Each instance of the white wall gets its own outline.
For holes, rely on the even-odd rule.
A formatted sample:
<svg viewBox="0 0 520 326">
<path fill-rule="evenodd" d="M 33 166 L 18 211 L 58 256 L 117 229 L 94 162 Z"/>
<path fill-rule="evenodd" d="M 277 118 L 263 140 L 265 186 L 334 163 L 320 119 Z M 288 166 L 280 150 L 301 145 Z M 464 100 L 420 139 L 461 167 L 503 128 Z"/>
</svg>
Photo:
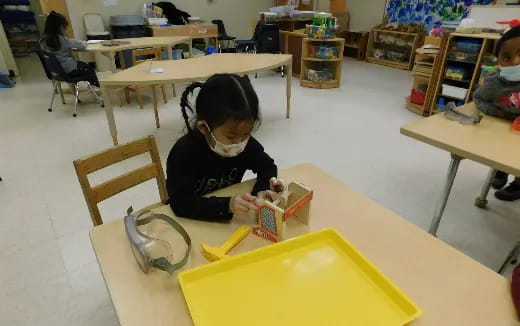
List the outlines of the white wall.
<svg viewBox="0 0 520 326">
<path fill-rule="evenodd" d="M 204 20 L 209 21 L 213 19 L 221 19 L 225 22 L 227 33 L 240 39 L 249 39 L 252 35 L 252 21 L 259 18 L 258 13 L 262 11 L 266 11 L 275 5 L 275 0 L 174 0 L 173 3 L 180 9 L 186 11 L 192 15 L 200 17 Z M 67 0 L 67 3 L 74 32 L 76 38 L 85 38 L 85 32 L 82 16 L 87 13 L 100 13 L 103 17 L 108 29 L 108 20 L 110 15 L 127 14 L 141 14 L 144 1 L 126 0 L 117 0 L 118 6 L 103 7 L 104 0 Z"/>
<path fill-rule="evenodd" d="M 350 30 L 357 31 L 368 31 L 375 26 L 382 23 L 386 1 L 387 0 L 347 0 L 347 9 L 350 15 Z"/>
</svg>

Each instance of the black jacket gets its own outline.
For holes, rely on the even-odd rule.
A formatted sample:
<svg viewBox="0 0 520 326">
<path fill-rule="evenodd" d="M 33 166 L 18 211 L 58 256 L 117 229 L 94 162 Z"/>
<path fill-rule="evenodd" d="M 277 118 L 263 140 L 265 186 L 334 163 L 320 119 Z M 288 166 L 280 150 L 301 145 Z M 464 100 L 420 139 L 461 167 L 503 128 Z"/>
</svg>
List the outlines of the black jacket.
<svg viewBox="0 0 520 326">
<path fill-rule="evenodd" d="M 251 137 L 243 152 L 236 157 L 226 158 L 220 156 L 211 150 L 204 136 L 198 130 L 189 133 L 178 140 L 170 151 L 167 161 L 167 179 L 166 183 L 172 209 L 177 216 L 206 220 L 228 220 L 232 218 L 229 208 L 230 197 L 202 197 L 207 194 L 222 188 L 241 182 L 246 170 L 251 170 L 257 174 L 257 181 L 251 194 L 256 195 L 258 191 L 269 189 L 269 178 L 277 176 L 277 167 L 271 157 L 264 152 L 264 148 L 255 138 Z"/>
</svg>

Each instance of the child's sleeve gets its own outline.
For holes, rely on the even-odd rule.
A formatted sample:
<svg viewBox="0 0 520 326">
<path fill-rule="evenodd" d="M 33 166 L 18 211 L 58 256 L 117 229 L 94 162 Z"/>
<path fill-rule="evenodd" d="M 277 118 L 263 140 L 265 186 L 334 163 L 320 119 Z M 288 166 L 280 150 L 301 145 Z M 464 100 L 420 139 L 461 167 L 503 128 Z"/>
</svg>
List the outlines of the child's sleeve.
<svg viewBox="0 0 520 326">
<path fill-rule="evenodd" d="M 169 203 L 172 209 L 177 216 L 201 220 L 218 221 L 226 221 L 231 219 L 233 214 L 229 212 L 230 197 L 205 197 L 194 194 L 197 186 L 197 178 L 192 165 L 179 159 L 173 159 L 169 156 L 167 164 L 167 189 L 169 197 Z"/>
<path fill-rule="evenodd" d="M 495 99 L 498 95 L 499 88 L 498 77 L 494 75 L 487 78 L 486 79 L 483 85 L 480 86 L 473 94 L 473 100 L 477 106 L 480 111 L 486 114 L 490 115 L 495 116 L 499 114 L 498 109 L 494 102 Z"/>
<path fill-rule="evenodd" d="M 72 39 L 65 37 L 64 36 L 65 46 L 72 49 L 84 50 L 86 48 L 86 44 L 84 41 L 80 40 Z"/>
<path fill-rule="evenodd" d="M 252 147 L 250 161 L 250 168 L 257 176 L 257 180 L 255 185 L 252 191 L 252 195 L 256 196 L 259 191 L 269 190 L 270 186 L 269 180 L 273 177 L 277 177 L 277 167 L 272 158 L 265 152 L 263 147 L 257 140 L 253 138 L 250 140 Z"/>
</svg>

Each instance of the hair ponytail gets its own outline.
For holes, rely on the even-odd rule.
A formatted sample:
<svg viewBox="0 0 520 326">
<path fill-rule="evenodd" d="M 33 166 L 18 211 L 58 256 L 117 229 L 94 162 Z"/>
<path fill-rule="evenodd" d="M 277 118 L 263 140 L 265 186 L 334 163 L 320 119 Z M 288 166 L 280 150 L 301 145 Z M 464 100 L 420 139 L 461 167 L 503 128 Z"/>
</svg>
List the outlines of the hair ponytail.
<svg viewBox="0 0 520 326">
<path fill-rule="evenodd" d="M 245 121 L 252 122 L 254 127 L 258 127 L 260 121 L 259 102 L 258 98 L 248 77 L 241 77 L 237 75 L 229 74 L 216 74 L 207 79 L 204 83 L 196 82 L 187 87 L 183 93 L 180 102 L 181 110 L 188 132 L 196 130 L 196 128 L 190 125 L 188 110 L 195 116 L 191 117 L 198 121 L 205 121 L 211 129 L 216 128 L 228 121 Z M 195 106 L 190 105 L 189 97 L 197 87 L 201 89 L 196 98 Z"/>
<path fill-rule="evenodd" d="M 186 88 L 181 97 L 180 106 L 181 106 L 181 110 L 188 132 L 189 132 L 193 131 L 189 123 L 189 117 L 187 112 L 187 108 L 191 113 L 195 113 L 194 112 L 193 108 L 192 108 L 188 98 L 193 92 L 196 88 L 200 88 L 202 89 L 203 84 L 199 82 L 195 82 Z"/>
</svg>

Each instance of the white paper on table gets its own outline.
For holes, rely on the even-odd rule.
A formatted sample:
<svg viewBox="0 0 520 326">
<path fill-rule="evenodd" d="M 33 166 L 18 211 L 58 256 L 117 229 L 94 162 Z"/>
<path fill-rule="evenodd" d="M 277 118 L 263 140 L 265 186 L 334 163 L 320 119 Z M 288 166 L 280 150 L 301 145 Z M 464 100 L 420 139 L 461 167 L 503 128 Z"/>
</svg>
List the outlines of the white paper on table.
<svg viewBox="0 0 520 326">
<path fill-rule="evenodd" d="M 87 40 L 87 44 L 97 44 L 102 42 L 104 40 Z"/>
<path fill-rule="evenodd" d="M 150 68 L 149 72 L 152 73 L 163 73 L 164 71 L 164 69 L 160 67 L 156 67 L 154 68 Z"/>
<path fill-rule="evenodd" d="M 112 6 L 117 6 L 118 4 L 118 0 L 104 0 L 103 3 L 103 4 L 105 7 Z"/>
</svg>

